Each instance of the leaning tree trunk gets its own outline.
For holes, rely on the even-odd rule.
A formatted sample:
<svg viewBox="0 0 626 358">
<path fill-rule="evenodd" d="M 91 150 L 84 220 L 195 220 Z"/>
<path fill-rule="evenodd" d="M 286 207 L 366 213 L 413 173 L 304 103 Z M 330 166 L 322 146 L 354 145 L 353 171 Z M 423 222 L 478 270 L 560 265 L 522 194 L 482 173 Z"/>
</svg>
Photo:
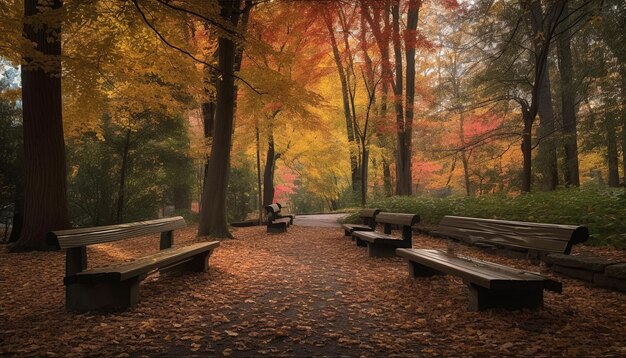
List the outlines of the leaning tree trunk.
<svg viewBox="0 0 626 358">
<path fill-rule="evenodd" d="M 19 240 L 10 248 L 14 251 L 35 250 L 47 250 L 46 235 L 49 231 L 70 227 L 66 194 L 66 162 L 62 120 L 61 77 L 61 56 L 60 27 L 38 23 L 42 20 L 34 20 L 43 8 L 54 10 L 62 8 L 62 1 L 54 0 L 41 4 L 36 0 L 24 0 L 25 17 L 23 33 L 26 40 L 35 44 L 37 50 L 46 56 L 46 66 L 50 67 L 45 69 L 33 63 L 33 58 L 24 57 L 21 72 L 22 88 L 24 162 L 24 207 L 23 228 Z"/>
<path fill-rule="evenodd" d="M 226 210 L 226 198 L 230 165 L 230 152 L 232 143 L 234 108 L 235 97 L 234 92 L 234 68 L 236 47 L 231 35 L 222 34 L 218 40 L 219 53 L 218 58 L 218 66 L 221 74 L 216 87 L 217 91 L 214 136 L 211 149 L 211 158 L 203 191 L 198 236 L 206 236 L 210 235 L 217 238 L 228 238 L 232 237 L 228 229 Z M 219 4 L 221 9 L 220 14 L 223 20 L 236 26 L 239 16 L 239 1 L 220 0 Z"/>
<path fill-rule="evenodd" d="M 559 36 L 557 44 L 558 58 L 558 64 L 561 81 L 561 96 L 563 123 L 563 143 L 566 163 L 565 180 L 566 185 L 580 186 L 578 156 L 576 118 L 576 93 L 573 81 L 573 71 L 571 47 L 571 33 L 569 30 L 570 22 L 568 18 L 570 14 L 568 5 L 565 4 L 562 16 L 564 29 Z"/>
</svg>

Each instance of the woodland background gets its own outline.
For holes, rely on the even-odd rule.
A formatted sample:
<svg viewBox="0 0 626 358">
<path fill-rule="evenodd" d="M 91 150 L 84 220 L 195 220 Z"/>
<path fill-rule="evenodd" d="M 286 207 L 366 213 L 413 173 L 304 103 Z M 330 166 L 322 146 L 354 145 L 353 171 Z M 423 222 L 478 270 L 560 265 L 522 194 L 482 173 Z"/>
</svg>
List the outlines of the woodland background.
<svg viewBox="0 0 626 358">
<path fill-rule="evenodd" d="M 477 216 L 592 225 L 598 243 L 624 244 L 626 195 L 622 189 L 626 164 L 626 4 L 621 0 L 475 1 L 436 0 L 272 1 L 57 1 L 7 0 L 0 2 L 0 161 L 0 208 L 16 227 L 64 211 L 61 201 L 67 200 L 67 216 L 46 227 L 89 226 L 134 221 L 154 217 L 167 206 L 191 219 L 208 198 L 207 187 L 215 188 L 227 206 L 211 208 L 212 217 L 227 213 L 227 222 L 259 217 L 261 205 L 277 201 L 287 203 L 292 212 L 307 213 L 370 205 L 421 213 L 428 223 L 452 212 Z M 57 97 L 61 107 L 51 122 L 62 121 L 62 128 L 33 134 L 27 125 L 50 117 L 46 100 Z M 234 84 L 231 112 L 232 130 L 223 127 L 224 84 L 229 77 Z M 59 85 L 54 91 L 41 86 L 29 93 L 25 82 L 32 71 Z M 60 182 L 32 182 L 45 168 L 48 162 L 61 171 Z M 227 189 L 207 184 L 211 172 L 226 172 Z M 34 186 L 46 192 L 59 187 L 58 199 L 33 199 Z M 29 214 L 29 201 L 47 209 L 47 214 Z M 212 227 L 203 231 L 203 214 L 199 234 L 225 234 Z M 231 49 L 231 63 L 223 64 L 221 56 Z M 62 153 L 53 159 L 43 159 L 45 153 Z M 11 241 L 18 241 L 20 230 L 14 230 Z M 225 170 L 209 167 L 223 161 Z M 39 115 L 27 114 L 29 108 L 39 109 Z"/>
</svg>

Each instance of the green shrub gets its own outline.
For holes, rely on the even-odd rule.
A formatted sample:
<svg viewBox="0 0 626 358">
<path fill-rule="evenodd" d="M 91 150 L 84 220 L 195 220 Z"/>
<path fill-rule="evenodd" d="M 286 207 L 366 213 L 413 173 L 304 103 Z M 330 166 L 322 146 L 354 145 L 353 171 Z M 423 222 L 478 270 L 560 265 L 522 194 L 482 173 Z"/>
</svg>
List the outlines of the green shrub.
<svg viewBox="0 0 626 358">
<path fill-rule="evenodd" d="M 626 249 L 626 190 L 598 186 L 585 186 L 580 188 L 566 188 L 548 192 L 538 192 L 512 196 L 504 194 L 485 195 L 478 197 L 459 197 L 437 198 L 422 196 L 384 198 L 370 203 L 368 207 L 375 207 L 387 211 L 413 213 L 419 214 L 423 224 L 437 224 L 443 216 L 450 215 L 559 224 L 585 225 L 589 228 L 591 237 L 587 244 L 596 245 L 612 245 L 620 249 Z M 357 214 L 346 218 L 346 222 L 358 221 Z"/>
</svg>

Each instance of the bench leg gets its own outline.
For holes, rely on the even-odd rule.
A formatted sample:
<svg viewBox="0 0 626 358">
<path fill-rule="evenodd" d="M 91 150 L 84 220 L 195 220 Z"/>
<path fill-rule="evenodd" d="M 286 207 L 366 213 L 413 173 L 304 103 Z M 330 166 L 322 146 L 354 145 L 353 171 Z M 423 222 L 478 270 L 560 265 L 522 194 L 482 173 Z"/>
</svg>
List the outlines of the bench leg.
<svg viewBox="0 0 626 358">
<path fill-rule="evenodd" d="M 492 290 L 472 284 L 468 284 L 469 292 L 469 305 L 468 309 L 471 311 L 480 311 L 485 309 L 494 308 L 518 309 L 525 308 L 538 308 L 543 306 L 543 288 L 527 290 Z"/>
<path fill-rule="evenodd" d="M 353 238 L 356 242 L 356 246 L 363 247 L 367 246 L 366 242 L 362 240 L 357 237 L 352 236 L 354 237 Z"/>
<path fill-rule="evenodd" d="M 135 278 L 120 282 L 82 283 L 71 284 L 66 287 L 66 309 L 69 311 L 76 311 L 80 312 L 93 311 L 110 312 L 123 311 L 134 306 L 139 301 L 139 278 Z"/>
<path fill-rule="evenodd" d="M 430 267 L 420 264 L 416 262 L 408 261 L 409 273 L 409 278 L 425 277 L 429 277 L 437 275 L 445 275 L 445 274 Z"/>
<path fill-rule="evenodd" d="M 189 261 L 181 265 L 181 269 L 190 271 L 201 272 L 207 272 L 209 268 L 208 260 L 212 252 L 213 251 L 209 251 L 195 256 Z"/>
<path fill-rule="evenodd" d="M 268 224 L 267 227 L 267 232 L 270 233 L 282 233 L 287 232 L 287 227 L 286 223 L 278 223 L 276 224 Z"/>
<path fill-rule="evenodd" d="M 351 232 L 348 230 L 344 230 L 344 236 L 348 236 L 347 237 L 351 236 Z"/>
<path fill-rule="evenodd" d="M 387 245 L 376 244 L 367 242 L 368 250 L 368 256 L 371 257 L 396 257 L 395 253 L 396 247 Z"/>
</svg>

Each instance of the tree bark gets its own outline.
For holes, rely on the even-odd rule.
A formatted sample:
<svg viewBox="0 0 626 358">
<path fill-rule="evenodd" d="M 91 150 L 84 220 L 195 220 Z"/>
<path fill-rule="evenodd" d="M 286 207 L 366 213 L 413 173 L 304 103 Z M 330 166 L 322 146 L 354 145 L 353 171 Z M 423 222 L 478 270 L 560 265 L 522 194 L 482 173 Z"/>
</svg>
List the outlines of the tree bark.
<svg viewBox="0 0 626 358">
<path fill-rule="evenodd" d="M 522 105 L 522 114 L 524 125 L 524 131 L 522 135 L 522 147 L 523 163 L 522 186 L 522 192 L 530 192 L 532 184 L 532 126 L 534 121 L 534 117 L 527 105 Z"/>
<path fill-rule="evenodd" d="M 607 146 L 607 153 L 608 175 L 608 185 L 611 187 L 619 187 L 619 172 L 617 138 L 616 127 L 613 118 L 610 118 L 611 114 L 605 114 L 605 118 L 604 122 L 606 134 Z"/>
<path fill-rule="evenodd" d="M 203 190 L 198 236 L 212 236 L 218 238 L 233 238 L 228 229 L 226 210 L 226 197 L 230 167 L 230 155 L 232 140 L 235 94 L 234 78 L 233 73 L 234 69 L 236 46 L 231 37 L 223 34 L 218 37 L 219 54 L 218 59 L 218 67 L 221 73 L 216 86 L 217 91 L 214 134 L 211 150 L 211 158 L 208 169 L 206 181 Z M 236 26 L 239 18 L 239 1 L 219 0 L 220 14 L 224 21 Z"/>
<path fill-rule="evenodd" d="M 580 186 L 578 157 L 577 134 L 576 103 L 576 93 L 573 81 L 573 71 L 570 32 L 569 27 L 570 21 L 568 21 L 569 11 L 569 6 L 565 4 L 562 16 L 564 29 L 559 36 L 557 44 L 558 57 L 558 61 L 561 83 L 561 98 L 563 122 L 563 143 L 566 163 L 565 168 L 565 185 Z"/>
<path fill-rule="evenodd" d="M 268 140 L 268 148 L 267 152 L 265 165 L 263 179 L 263 206 L 269 205 L 273 203 L 275 190 L 274 185 L 274 173 L 276 157 L 274 141 L 273 135 L 270 128 L 270 132 Z"/>
<path fill-rule="evenodd" d="M 263 222 L 263 211 L 264 205 L 263 207 L 262 186 L 261 178 L 260 149 L 260 142 L 258 121 L 255 125 L 256 143 L 256 155 L 257 177 L 257 183 L 258 201 L 258 205 L 259 223 Z"/>
<path fill-rule="evenodd" d="M 549 190 L 554 190 L 558 185 L 558 172 L 557 164 L 556 147 L 554 139 L 555 135 L 554 112 L 552 104 L 551 88 L 550 83 L 548 61 L 540 61 L 538 70 L 540 75 L 538 78 L 539 82 L 534 84 L 537 88 L 537 94 L 536 98 L 539 117 L 539 126 L 537 130 L 537 136 L 539 141 L 539 146 L 536 161 L 538 168 L 544 179 L 542 184 Z M 540 1 L 531 1 L 530 8 L 530 13 L 533 39 L 535 39 L 535 52 L 537 57 L 543 52 L 549 52 L 549 42 L 542 41 L 541 39 L 546 36 L 544 25 L 545 18 Z M 548 21 L 545 27 L 551 27 L 550 18 Z"/>
<path fill-rule="evenodd" d="M 22 89 L 24 159 L 24 215 L 23 228 L 19 240 L 9 248 L 13 251 L 47 250 L 46 233 L 53 230 L 65 229 L 70 227 L 66 194 L 66 160 L 62 121 L 61 76 L 61 56 L 60 26 L 36 23 L 36 15 L 40 13 L 40 8 L 46 7 L 52 10 L 62 9 L 62 1 L 56 0 L 40 4 L 35 0 L 24 0 L 25 17 L 23 33 L 27 41 L 34 43 L 37 49 L 53 63 L 52 68 L 44 70 L 34 63 L 32 58 L 23 58 L 23 65 L 21 71 Z"/>
<path fill-rule="evenodd" d="M 357 157 L 354 147 L 356 140 L 354 133 L 354 126 L 349 99 L 348 88 L 345 71 L 342 63 L 340 54 L 334 33 L 334 29 L 330 15 L 325 9 L 324 14 L 324 18 L 329 36 L 333 53 L 333 58 L 336 65 L 342 90 L 342 100 L 348 140 L 351 169 L 352 188 L 355 193 L 359 187 L 360 176 Z"/>
</svg>

